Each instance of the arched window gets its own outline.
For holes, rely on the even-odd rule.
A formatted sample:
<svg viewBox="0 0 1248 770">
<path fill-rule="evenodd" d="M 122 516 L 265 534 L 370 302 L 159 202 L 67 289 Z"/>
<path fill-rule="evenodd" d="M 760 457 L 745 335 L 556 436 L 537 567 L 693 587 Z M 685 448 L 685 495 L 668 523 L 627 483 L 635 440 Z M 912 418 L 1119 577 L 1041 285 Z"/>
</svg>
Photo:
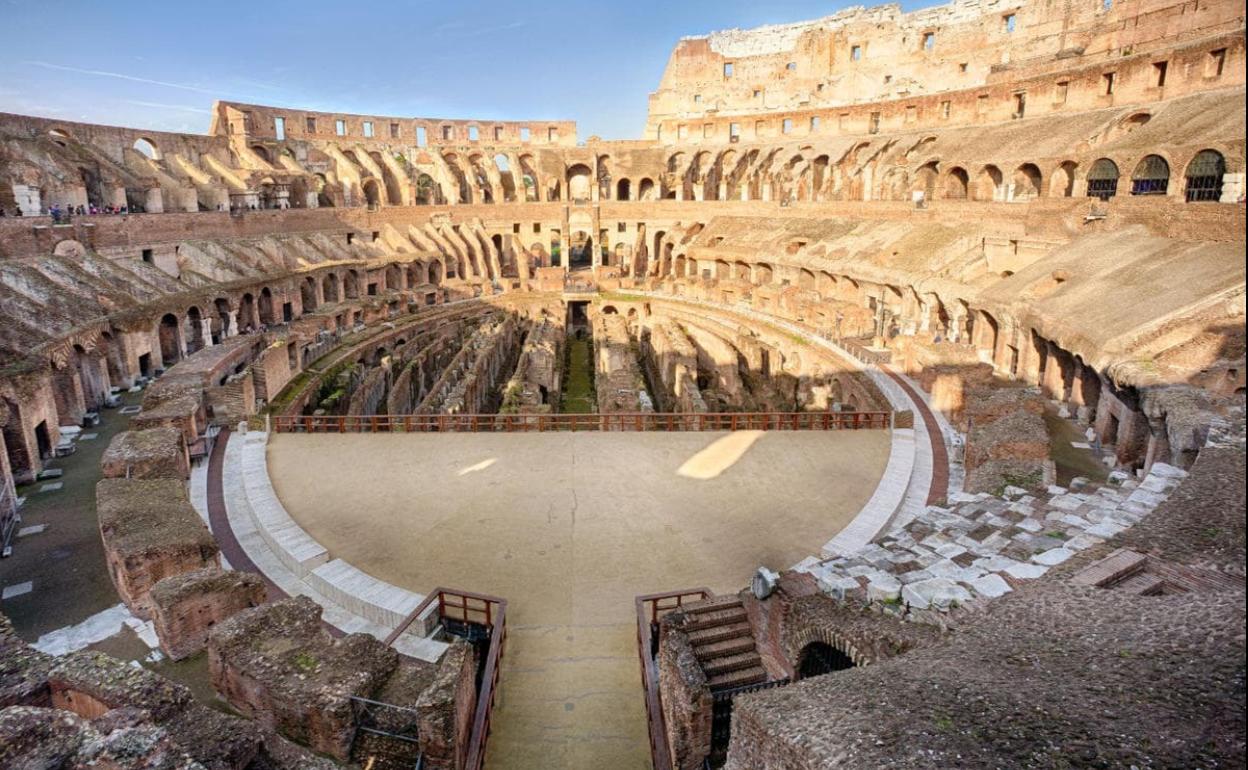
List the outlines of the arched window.
<svg viewBox="0 0 1248 770">
<path fill-rule="evenodd" d="M 136 151 L 153 160 L 160 160 L 161 156 L 159 151 L 155 144 L 146 138 L 139 138 L 134 142 L 133 147 Z"/>
<path fill-rule="evenodd" d="M 1113 161 L 1106 158 L 1102 158 L 1096 161 L 1089 172 L 1087 180 L 1087 196 L 1107 200 L 1116 194 L 1120 174 L 1117 166 Z"/>
<path fill-rule="evenodd" d="M 1148 155 L 1142 159 L 1135 169 L 1132 175 L 1131 195 L 1163 195 L 1167 193 L 1170 173 L 1169 165 L 1165 159 L 1157 155 Z"/>
<path fill-rule="evenodd" d="M 1203 150 L 1196 155 L 1188 166 L 1185 177 L 1185 198 L 1187 202 L 1211 201 L 1216 202 L 1221 199 L 1223 179 L 1226 172 L 1226 163 L 1221 153 L 1213 150 Z"/>
<path fill-rule="evenodd" d="M 797 668 L 798 679 L 804 679 L 849 669 L 855 666 L 853 660 L 844 651 L 823 642 L 812 642 L 804 647 L 800 652 Z"/>
</svg>

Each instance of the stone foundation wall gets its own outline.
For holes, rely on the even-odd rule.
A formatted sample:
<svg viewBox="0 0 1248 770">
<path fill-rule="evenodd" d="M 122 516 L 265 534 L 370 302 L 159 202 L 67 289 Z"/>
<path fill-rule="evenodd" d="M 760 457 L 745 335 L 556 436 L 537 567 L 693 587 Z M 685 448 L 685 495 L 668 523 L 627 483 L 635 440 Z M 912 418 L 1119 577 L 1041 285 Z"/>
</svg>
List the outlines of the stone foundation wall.
<svg viewBox="0 0 1248 770">
<path fill-rule="evenodd" d="M 710 754 L 713 701 L 706 677 L 696 657 L 687 635 L 665 622 L 660 625 L 660 643 L 658 657 L 659 687 L 668 743 L 671 751 L 673 767 L 677 770 L 700 770 L 703 760 Z"/>
<path fill-rule="evenodd" d="M 307 597 L 297 597 L 245 610 L 212 628 L 208 643 L 209 667 L 215 689 L 239 712 L 318 752 L 347 761 L 356 727 L 355 711 L 349 696 L 373 697 L 399 665 L 398 653 L 373 637 L 356 633 L 335 640 L 322 628 L 320 607 Z"/>
<path fill-rule="evenodd" d="M 239 571 L 209 568 L 162 579 L 151 589 L 152 618 L 161 648 L 172 660 L 181 660 L 205 649 L 209 632 L 215 625 L 239 612 L 262 604 L 266 598 L 266 587 L 260 576 Z"/>
<path fill-rule="evenodd" d="M 190 468 L 188 449 L 181 431 L 171 427 L 159 427 L 145 430 L 128 431 L 116 434 L 100 461 L 103 478 L 166 479 L 189 479 Z"/>
<path fill-rule="evenodd" d="M 102 479 L 97 485 L 97 513 L 104 546 L 106 565 L 119 595 L 133 613 L 143 618 L 150 618 L 152 607 L 149 593 L 155 584 L 167 577 L 210 567 L 219 567 L 219 549 L 212 535 L 189 502 L 185 483 L 180 479 L 113 479 Z"/>
<path fill-rule="evenodd" d="M 420 742 L 428 770 L 462 770 L 466 758 L 467 742 L 470 737 L 476 702 L 476 658 L 471 645 L 461 642 L 453 645 L 443 656 L 434 679 L 417 702 Z"/>
</svg>

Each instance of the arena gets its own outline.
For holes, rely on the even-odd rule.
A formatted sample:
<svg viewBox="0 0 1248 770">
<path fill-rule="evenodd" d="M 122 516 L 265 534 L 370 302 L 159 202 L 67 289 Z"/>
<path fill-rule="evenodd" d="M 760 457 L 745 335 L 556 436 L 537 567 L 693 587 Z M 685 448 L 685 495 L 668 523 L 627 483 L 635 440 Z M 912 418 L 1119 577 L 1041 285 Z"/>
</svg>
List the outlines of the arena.
<svg viewBox="0 0 1248 770">
<path fill-rule="evenodd" d="M 352 114 L 216 100 L 205 133 L 174 133 L 0 112 L 0 768 L 318 768 L 790 770 L 842 767 L 1233 767 L 1245 764 L 1245 65 L 1243 3 L 1175 0 L 957 0 L 930 8 L 852 7 L 812 20 L 680 38 L 652 94 L 642 138 L 581 138 L 576 121 L 451 119 Z"/>
</svg>

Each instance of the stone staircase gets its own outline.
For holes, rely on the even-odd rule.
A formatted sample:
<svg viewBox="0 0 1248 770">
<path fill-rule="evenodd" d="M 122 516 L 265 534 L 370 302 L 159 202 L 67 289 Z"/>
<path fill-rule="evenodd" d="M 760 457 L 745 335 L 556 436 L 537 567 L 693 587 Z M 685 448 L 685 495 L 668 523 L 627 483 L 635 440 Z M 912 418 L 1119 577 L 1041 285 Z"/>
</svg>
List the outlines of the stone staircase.
<svg viewBox="0 0 1248 770">
<path fill-rule="evenodd" d="M 757 649 L 746 611 L 740 598 L 734 595 L 718 597 L 684 607 L 687 617 L 684 628 L 712 691 L 729 689 L 764 682 L 769 678 Z"/>
</svg>

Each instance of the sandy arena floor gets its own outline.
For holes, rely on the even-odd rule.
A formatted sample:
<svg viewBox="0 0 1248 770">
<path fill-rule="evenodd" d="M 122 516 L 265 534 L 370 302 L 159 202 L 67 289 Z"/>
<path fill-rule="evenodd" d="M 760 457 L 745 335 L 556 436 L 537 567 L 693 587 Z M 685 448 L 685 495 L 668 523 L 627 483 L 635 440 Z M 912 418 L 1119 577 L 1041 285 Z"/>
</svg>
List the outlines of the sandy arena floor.
<svg viewBox="0 0 1248 770">
<path fill-rule="evenodd" d="M 634 635 L 633 597 L 638 594 L 705 585 L 717 592 L 740 590 L 759 564 L 782 570 L 814 552 L 845 525 L 871 495 L 888 459 L 889 439 L 885 431 L 838 432 L 363 435 L 274 435 L 267 456 L 275 489 L 292 516 L 332 554 L 377 577 L 422 593 L 441 585 L 500 595 L 509 599 L 509 641 L 489 754 L 490 768 L 597 768 L 615 770 L 648 768 L 649 761 Z"/>
</svg>

